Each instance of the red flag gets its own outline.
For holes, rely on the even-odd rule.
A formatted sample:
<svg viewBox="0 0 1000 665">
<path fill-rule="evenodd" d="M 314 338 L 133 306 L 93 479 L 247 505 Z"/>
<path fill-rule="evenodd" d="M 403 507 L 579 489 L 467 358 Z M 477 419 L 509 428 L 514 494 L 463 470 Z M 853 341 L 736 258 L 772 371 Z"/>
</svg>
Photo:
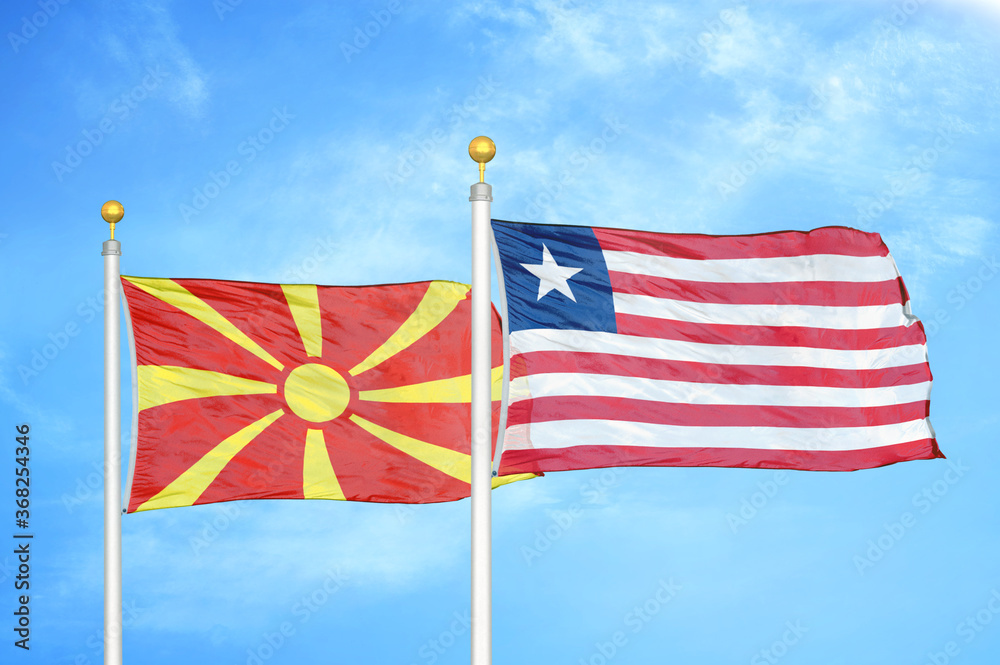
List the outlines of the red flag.
<svg viewBox="0 0 1000 665">
<path fill-rule="evenodd" d="M 455 500 L 470 495 L 470 301 L 468 285 L 440 281 L 365 287 L 283 285 L 211 280 L 121 277 L 130 321 L 135 370 L 137 421 L 133 436 L 128 512 L 166 507 L 260 498 L 318 498 L 384 502 L 426 503 Z M 498 425 L 501 366 L 494 369 L 493 427 Z M 499 320 L 494 311 L 493 352 L 499 366 L 501 343 Z"/>
<path fill-rule="evenodd" d="M 672 235 L 615 229 L 494 222 L 493 229 L 502 268 L 510 357 L 509 405 L 499 472 L 551 471 L 612 466 L 718 466 L 851 471 L 908 460 L 942 457 L 928 419 L 931 379 L 923 327 L 910 310 L 909 299 L 894 262 L 879 235 L 841 227 L 745 236 Z"/>
</svg>

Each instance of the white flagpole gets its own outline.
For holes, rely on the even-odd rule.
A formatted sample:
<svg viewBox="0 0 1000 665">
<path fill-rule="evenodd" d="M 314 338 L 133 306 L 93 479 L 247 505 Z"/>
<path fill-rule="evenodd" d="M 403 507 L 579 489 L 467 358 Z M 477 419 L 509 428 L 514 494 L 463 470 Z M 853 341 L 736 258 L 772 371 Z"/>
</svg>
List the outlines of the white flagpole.
<svg viewBox="0 0 1000 665">
<path fill-rule="evenodd" d="M 121 542 L 121 397 L 120 374 L 120 243 L 114 239 L 115 224 L 121 221 L 124 213 L 122 205 L 114 200 L 105 203 L 101 210 L 102 218 L 110 224 L 111 238 L 103 243 L 105 308 L 104 315 L 104 511 L 104 665 L 122 665 L 122 569 Z"/>
<path fill-rule="evenodd" d="M 492 660 L 491 573 L 491 497 L 492 475 L 491 411 L 491 300 L 489 231 L 491 214 L 492 187 L 484 181 L 485 164 L 495 155 L 495 145 L 488 137 L 480 136 L 470 142 L 469 156 L 479 163 L 480 181 L 471 186 L 472 228 L 472 311 L 471 424 L 472 430 L 471 453 L 471 665 L 490 665 Z"/>
</svg>

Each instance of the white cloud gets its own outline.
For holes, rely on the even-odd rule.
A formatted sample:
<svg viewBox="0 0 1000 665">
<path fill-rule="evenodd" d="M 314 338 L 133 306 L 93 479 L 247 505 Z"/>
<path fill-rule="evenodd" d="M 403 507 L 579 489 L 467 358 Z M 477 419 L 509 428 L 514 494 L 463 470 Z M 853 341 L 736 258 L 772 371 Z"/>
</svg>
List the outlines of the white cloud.
<svg viewBox="0 0 1000 665">
<path fill-rule="evenodd" d="M 548 30 L 540 39 L 536 48 L 535 57 L 542 61 L 571 61 L 586 71 L 599 75 L 611 75 L 623 68 L 623 58 L 617 54 L 621 51 L 611 45 L 612 40 L 617 41 L 613 27 L 609 33 L 609 19 L 613 19 L 613 14 L 594 11 L 581 7 L 568 7 L 562 2 L 541 1 L 536 4 L 536 9 L 543 13 Z"/>
<path fill-rule="evenodd" d="M 759 74 L 771 69 L 781 57 L 785 45 L 780 37 L 766 24 L 759 23 L 750 18 L 745 6 L 729 11 L 728 30 L 715 36 L 710 33 L 702 33 L 707 53 L 705 68 L 712 73 L 723 76 L 740 76 L 748 70 Z"/>
<path fill-rule="evenodd" d="M 456 13 L 456 20 L 465 20 L 474 25 L 486 19 L 508 24 L 516 29 L 509 41 L 499 37 L 500 32 L 487 27 L 478 28 L 494 37 L 490 46 L 500 60 L 509 63 L 522 61 L 526 54 L 545 75 L 559 74 L 551 80 L 561 88 L 569 81 L 584 77 L 606 78 L 625 74 L 634 75 L 637 66 L 642 72 L 676 55 L 676 50 L 669 42 L 678 31 L 677 21 L 678 9 L 658 3 L 606 2 L 589 4 L 558 0 L 523 0 L 512 7 L 491 2 L 469 4 Z"/>
<path fill-rule="evenodd" d="M 974 215 L 938 215 L 924 213 L 913 217 L 907 226 L 890 230 L 882 233 L 883 238 L 896 260 L 912 298 L 919 302 L 928 302 L 943 284 L 958 277 L 965 281 L 969 265 L 978 268 L 980 260 L 992 254 L 991 244 L 996 237 L 997 224 L 988 220 Z"/>
<path fill-rule="evenodd" d="M 962 260 L 982 256 L 986 242 L 995 233 L 996 225 L 984 218 L 970 215 L 959 215 L 942 220 L 933 229 L 933 237 L 935 242 L 950 255 Z"/>
<path fill-rule="evenodd" d="M 456 568 L 468 560 L 468 503 L 402 507 L 344 502 L 258 501 L 149 512 L 127 516 L 123 539 L 124 574 L 129 593 L 146 611 L 139 627 L 170 631 L 200 630 L 219 624 L 237 628 L 244 618 L 232 616 L 232 608 L 238 607 L 267 624 L 275 614 L 290 620 L 295 602 L 325 587 L 334 604 L 348 589 L 362 589 L 367 596 L 394 595 L 437 584 L 441 578 L 451 579 Z"/>
<path fill-rule="evenodd" d="M 192 116 L 200 116 L 204 111 L 209 98 L 207 78 L 178 35 L 177 27 L 165 5 L 151 0 L 140 3 L 128 3 L 117 8 L 123 15 L 120 22 L 109 24 L 101 39 L 107 51 L 117 62 L 131 70 L 137 82 L 144 76 L 147 68 L 162 70 L 165 74 L 163 88 L 169 100 L 183 112 Z"/>
</svg>

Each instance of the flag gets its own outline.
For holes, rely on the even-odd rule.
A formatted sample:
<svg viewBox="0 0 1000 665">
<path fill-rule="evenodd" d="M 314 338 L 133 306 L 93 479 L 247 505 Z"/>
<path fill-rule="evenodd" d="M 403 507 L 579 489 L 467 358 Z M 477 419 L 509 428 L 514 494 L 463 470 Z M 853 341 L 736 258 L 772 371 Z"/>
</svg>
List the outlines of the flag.
<svg viewBox="0 0 1000 665">
<path fill-rule="evenodd" d="M 841 471 L 875 467 L 901 461 L 941 457 L 928 417 L 931 382 L 923 326 L 910 312 L 908 295 L 893 260 L 878 234 L 842 227 L 741 236 L 674 235 L 615 229 L 517 223 L 493 220 L 492 228 L 500 265 L 508 359 L 507 413 L 499 473 L 551 471 L 619 466 L 716 466 Z"/>
<path fill-rule="evenodd" d="M 199 279 L 161 279 L 122 276 L 132 347 L 135 408 L 127 512 L 244 499 L 335 499 L 381 502 L 428 503 L 460 499 L 470 493 L 470 290 L 467 285 L 441 281 L 362 287 L 269 284 Z M 493 345 L 495 349 L 493 427 L 498 427 L 501 330 L 494 310 Z"/>
</svg>

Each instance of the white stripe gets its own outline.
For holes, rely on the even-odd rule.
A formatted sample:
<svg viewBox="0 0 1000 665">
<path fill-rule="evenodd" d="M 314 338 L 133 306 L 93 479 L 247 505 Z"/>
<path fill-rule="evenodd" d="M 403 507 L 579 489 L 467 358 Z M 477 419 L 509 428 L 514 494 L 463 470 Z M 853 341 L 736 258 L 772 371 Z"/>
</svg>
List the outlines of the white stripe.
<svg viewBox="0 0 1000 665">
<path fill-rule="evenodd" d="M 653 448 L 742 448 L 772 450 L 832 451 L 861 450 L 932 438 L 928 422 L 924 419 L 902 423 L 868 427 L 834 428 L 726 427 L 696 427 L 599 420 L 573 420 L 536 423 L 508 427 L 506 432 L 507 450 L 540 448 L 561 449 L 589 445 L 635 446 Z"/>
<path fill-rule="evenodd" d="M 599 353 L 668 360 L 721 364 L 774 366 L 795 366 L 853 370 L 898 367 L 927 362 L 926 346 L 922 344 L 880 349 L 860 350 L 819 349 L 808 347 L 789 347 L 711 344 L 641 337 L 604 332 L 548 329 L 514 331 L 509 335 L 511 356 L 536 351 L 563 351 Z"/>
<path fill-rule="evenodd" d="M 707 324 L 786 326 L 852 330 L 895 327 L 909 324 L 900 304 L 878 306 L 846 307 L 815 306 L 811 305 L 704 303 L 657 298 L 653 296 L 613 293 L 615 313 L 636 315 L 664 319 Z"/>
<path fill-rule="evenodd" d="M 637 399 L 660 403 L 673 403 L 707 405 L 784 406 L 803 407 L 842 407 L 857 408 L 905 404 L 929 399 L 931 383 L 869 388 L 841 388 L 817 386 L 750 385 L 690 382 L 596 374 L 564 373 L 543 373 L 517 378 L 510 382 L 509 398 L 511 403 L 540 397 L 561 396 L 595 396 Z"/>
<path fill-rule="evenodd" d="M 759 283 L 829 281 L 842 282 L 875 282 L 895 279 L 898 273 L 889 257 L 858 257 L 820 254 L 788 257 L 699 260 L 617 251 L 603 251 L 604 257 L 609 271 L 702 282 L 727 283 Z"/>
</svg>

